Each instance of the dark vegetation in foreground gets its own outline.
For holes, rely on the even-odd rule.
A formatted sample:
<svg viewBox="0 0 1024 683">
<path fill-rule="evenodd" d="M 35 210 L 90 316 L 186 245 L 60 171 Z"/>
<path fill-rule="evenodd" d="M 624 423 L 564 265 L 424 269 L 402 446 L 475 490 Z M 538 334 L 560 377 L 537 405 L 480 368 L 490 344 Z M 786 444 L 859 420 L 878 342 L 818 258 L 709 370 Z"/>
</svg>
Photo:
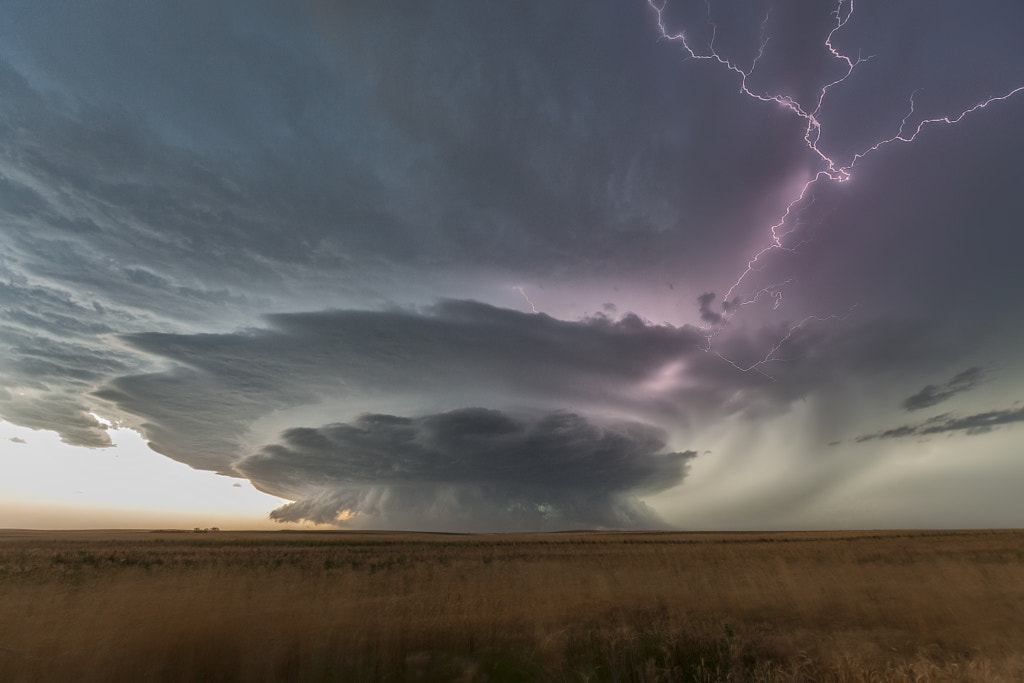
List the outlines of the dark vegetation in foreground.
<svg viewBox="0 0 1024 683">
<path fill-rule="evenodd" d="M 237 532 L 198 535 L 136 532 L 0 532 L 0 681 L 1024 681 L 1024 531 L 985 532 L 842 532 L 762 534 L 586 533 L 511 535 Z"/>
</svg>

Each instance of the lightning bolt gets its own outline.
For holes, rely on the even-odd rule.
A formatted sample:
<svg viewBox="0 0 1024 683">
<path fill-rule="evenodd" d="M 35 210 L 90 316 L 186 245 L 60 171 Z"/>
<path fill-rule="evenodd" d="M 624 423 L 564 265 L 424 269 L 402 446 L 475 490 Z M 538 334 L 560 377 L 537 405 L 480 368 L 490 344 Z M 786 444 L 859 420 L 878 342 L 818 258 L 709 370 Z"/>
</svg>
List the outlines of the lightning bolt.
<svg viewBox="0 0 1024 683">
<path fill-rule="evenodd" d="M 719 53 L 714 45 L 718 27 L 712 19 L 711 0 L 705 0 L 707 23 L 711 30 L 711 37 L 705 49 L 696 48 L 684 31 L 671 32 L 666 25 L 664 14 L 668 1 L 646 0 L 656 17 L 659 39 L 679 44 L 688 59 L 712 63 L 735 75 L 739 81 L 740 92 L 753 100 L 779 105 L 804 122 L 803 141 L 821 166 L 794 196 L 779 219 L 767 229 L 771 239 L 748 259 L 746 266 L 727 291 L 722 301 L 723 314 L 715 317 L 714 324 L 704 326 L 706 343 L 702 348 L 717 355 L 738 370 L 745 372 L 755 371 L 771 378 L 763 369 L 765 365 L 779 359 L 777 355 L 782 346 L 801 328 L 812 321 L 844 319 L 849 316 L 809 316 L 791 327 L 760 361 L 748 366 L 741 365 L 713 350 L 712 341 L 741 308 L 765 297 L 771 297 L 774 310 L 782 304 L 782 289 L 790 280 L 763 288 L 748 298 L 743 298 L 735 293 L 751 273 L 760 271 L 762 259 L 770 253 L 779 250 L 794 252 L 800 245 L 786 244 L 786 238 L 797 229 L 790 226 L 792 218 L 808 208 L 814 202 L 813 189 L 821 182 L 843 183 L 850 179 L 854 168 L 860 160 L 892 143 L 913 143 L 926 128 L 939 125 L 955 125 L 970 114 L 1024 91 L 1023 85 L 1002 94 L 989 97 L 956 114 L 923 119 L 915 125 L 910 123 L 915 111 L 916 90 L 909 97 L 909 108 L 895 134 L 878 140 L 844 162 L 832 157 L 819 146 L 823 131 L 820 115 L 829 92 L 849 79 L 858 66 L 873 59 L 874 55 L 854 58 L 838 50 L 833 43 L 834 36 L 847 25 L 854 13 L 854 0 L 837 0 L 831 15 L 834 21 L 823 43 L 832 59 L 840 63 L 842 75 L 820 87 L 809 106 L 802 104 L 792 97 L 781 93 L 758 92 L 747 85 L 767 47 L 767 27 L 771 9 L 765 13 L 760 25 L 760 43 L 757 54 L 746 68 Z"/>
<path fill-rule="evenodd" d="M 537 313 L 539 312 L 537 308 L 526 293 L 523 286 L 515 286 L 511 288 L 519 292 L 531 308 L 533 313 Z"/>
<path fill-rule="evenodd" d="M 841 316 L 837 315 L 820 316 L 810 315 L 789 328 L 786 334 L 777 341 L 761 359 L 747 366 L 743 366 L 714 350 L 715 355 L 741 372 L 757 372 L 773 382 L 776 378 L 764 371 L 764 366 L 770 363 L 783 360 L 778 354 L 784 345 L 801 329 L 811 322 L 846 321 L 857 306 L 853 306 L 847 314 Z"/>
</svg>

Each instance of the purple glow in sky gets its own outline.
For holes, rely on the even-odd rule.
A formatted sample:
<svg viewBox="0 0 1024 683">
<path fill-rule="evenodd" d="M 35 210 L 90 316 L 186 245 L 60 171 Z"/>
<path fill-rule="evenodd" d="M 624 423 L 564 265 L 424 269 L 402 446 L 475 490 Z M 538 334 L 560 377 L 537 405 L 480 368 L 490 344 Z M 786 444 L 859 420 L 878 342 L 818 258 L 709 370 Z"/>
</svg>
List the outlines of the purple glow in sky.
<svg viewBox="0 0 1024 683">
<path fill-rule="evenodd" d="M 499 4 L 390 2 L 359 4 L 308 0 L 294 4 L 177 2 L 124 6 L 10 2 L 0 11 L 0 419 L 9 435 L 0 447 L 0 494 L 22 503 L 0 506 L 0 526 L 33 526 L 31 494 L 67 483 L 39 464 L 58 462 L 52 435 L 96 468 L 72 468 L 93 489 L 116 474 L 105 454 L 131 452 L 132 431 L 163 458 L 270 493 L 254 522 L 338 524 L 345 527 L 492 530 L 595 527 L 756 528 L 1019 526 L 1024 518 L 1020 341 L 1024 339 L 1023 230 L 1024 9 L 1015 1 L 778 3 L 615 0 Z M 168 489 L 204 488 L 213 504 L 235 491 L 177 478 Z M 62 526 L 52 509 L 38 513 L 36 526 Z"/>
</svg>

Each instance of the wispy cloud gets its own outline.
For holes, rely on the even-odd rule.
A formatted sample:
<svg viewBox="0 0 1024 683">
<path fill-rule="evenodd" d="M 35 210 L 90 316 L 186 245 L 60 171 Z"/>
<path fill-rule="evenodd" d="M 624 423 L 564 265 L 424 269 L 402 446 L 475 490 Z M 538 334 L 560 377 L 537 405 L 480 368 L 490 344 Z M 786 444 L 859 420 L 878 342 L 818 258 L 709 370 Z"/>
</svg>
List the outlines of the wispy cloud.
<svg viewBox="0 0 1024 683">
<path fill-rule="evenodd" d="M 906 410 L 912 411 L 934 406 L 948 400 L 958 394 L 972 390 L 985 380 L 986 372 L 981 367 L 973 366 L 958 373 L 945 383 L 941 385 L 927 385 L 918 392 L 905 399 L 903 405 Z"/>
<path fill-rule="evenodd" d="M 957 416 L 947 413 L 936 416 L 921 423 L 890 428 L 876 433 L 863 435 L 856 438 L 855 442 L 863 442 L 879 439 L 888 439 L 915 436 L 928 436 L 952 432 L 962 432 L 968 435 L 975 435 L 987 433 L 1000 426 L 1009 425 L 1024 421 L 1024 408 L 1009 408 L 976 413 L 965 416 Z"/>
</svg>

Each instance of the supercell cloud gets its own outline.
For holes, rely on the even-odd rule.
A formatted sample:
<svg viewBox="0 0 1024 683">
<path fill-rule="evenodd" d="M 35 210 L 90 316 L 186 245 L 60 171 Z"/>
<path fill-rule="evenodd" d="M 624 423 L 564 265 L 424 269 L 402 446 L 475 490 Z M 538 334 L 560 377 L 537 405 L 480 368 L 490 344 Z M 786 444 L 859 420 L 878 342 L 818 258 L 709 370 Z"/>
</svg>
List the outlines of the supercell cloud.
<svg viewBox="0 0 1024 683">
<path fill-rule="evenodd" d="M 682 481 L 686 463 L 695 453 L 664 452 L 665 434 L 640 423 L 595 424 L 576 414 L 557 412 L 527 419 L 481 408 L 467 408 L 416 418 L 368 413 L 347 424 L 333 424 L 318 428 L 292 428 L 282 433 L 280 443 L 266 446 L 237 464 L 237 469 L 262 490 L 296 501 L 272 513 L 273 518 L 290 521 L 332 522 L 353 517 L 363 526 L 408 528 L 421 525 L 424 514 L 445 528 L 463 530 L 593 527 L 627 528 L 660 526 L 661 522 L 636 497 L 674 487 Z"/>
</svg>

